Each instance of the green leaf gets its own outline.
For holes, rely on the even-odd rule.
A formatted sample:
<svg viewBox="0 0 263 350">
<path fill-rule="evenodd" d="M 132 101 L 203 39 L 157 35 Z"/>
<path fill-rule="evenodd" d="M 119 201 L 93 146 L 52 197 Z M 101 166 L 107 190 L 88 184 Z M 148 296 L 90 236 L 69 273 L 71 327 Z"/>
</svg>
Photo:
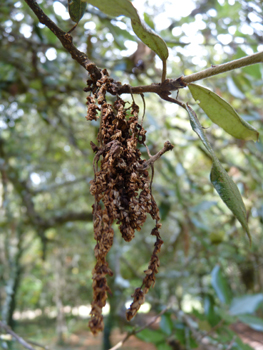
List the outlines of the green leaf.
<svg viewBox="0 0 263 350">
<path fill-rule="evenodd" d="M 83 16 L 87 6 L 87 3 L 80 0 L 68 0 L 68 4 L 69 12 L 71 20 L 77 23 L 78 23 Z"/>
<path fill-rule="evenodd" d="M 228 78 L 227 76 L 227 84 L 228 90 L 230 93 L 230 94 L 239 99 L 244 99 L 245 97 L 245 96 L 241 90 L 237 87 L 233 79 L 229 76 Z"/>
<path fill-rule="evenodd" d="M 244 72 L 248 74 L 254 78 L 256 79 L 260 79 L 261 77 L 261 75 L 260 64 L 253 64 L 255 65 L 251 65 L 243 68 Z"/>
<path fill-rule="evenodd" d="M 206 294 L 204 300 L 204 310 L 206 317 L 207 320 L 212 327 L 219 323 L 220 319 L 220 318 L 216 312 L 214 307 L 215 305 L 214 298 L 210 295 Z"/>
<path fill-rule="evenodd" d="M 157 350 L 171 350 L 171 346 L 166 343 L 162 342 L 164 343 L 157 344 Z"/>
<path fill-rule="evenodd" d="M 235 344 L 236 345 L 235 349 L 233 346 L 233 349 L 242 350 L 253 350 L 253 348 L 247 344 L 243 343 L 243 342 L 238 336 L 235 340 L 235 343 L 233 345 Z M 232 338 L 233 340 L 233 337 Z"/>
<path fill-rule="evenodd" d="M 140 332 L 136 334 L 136 337 L 146 342 L 148 342 L 156 344 L 162 342 L 164 342 L 166 338 L 165 334 L 159 330 L 155 330 L 145 329 Z"/>
<path fill-rule="evenodd" d="M 194 84 L 189 84 L 188 86 L 193 97 L 196 101 L 200 101 L 200 106 L 207 115 L 213 122 L 221 127 L 228 133 L 236 138 L 240 139 L 257 141 L 259 136 L 258 131 L 240 117 L 232 107 L 232 106 L 219 96 L 210 90 L 204 87 Z"/>
<path fill-rule="evenodd" d="M 173 323 L 171 319 L 171 314 L 165 314 L 161 316 L 160 327 L 163 332 L 168 335 L 171 335 L 172 333 L 173 327 Z"/>
<path fill-rule="evenodd" d="M 241 224 L 248 236 L 251 242 L 251 238 L 247 222 L 247 216 L 245 207 L 240 193 L 237 186 L 230 177 L 222 166 L 218 159 L 214 159 L 214 162 L 211 170 L 210 177 L 212 183 L 214 187 L 224 202 L 232 212 Z"/>
<path fill-rule="evenodd" d="M 127 16 L 131 19 L 131 23 L 134 31 L 137 36 L 160 57 L 162 61 L 166 61 L 169 55 L 167 46 L 163 39 L 154 32 L 141 20 L 135 8 L 129 0 L 86 0 L 87 2 L 96 7 L 103 12 L 108 15 L 113 17 L 117 17 L 121 15 Z"/>
<path fill-rule="evenodd" d="M 166 219 L 170 211 L 171 207 L 171 203 L 167 200 L 163 200 L 163 202 L 162 200 L 159 206 L 159 208 L 161 219 L 163 222 Z"/>
<path fill-rule="evenodd" d="M 242 322 L 248 325 L 255 330 L 259 331 L 263 331 L 263 320 L 260 318 L 254 316 L 248 315 L 243 315 L 238 317 Z"/>
<path fill-rule="evenodd" d="M 220 318 L 224 320 L 224 324 L 226 325 L 227 324 L 234 324 L 237 320 L 238 319 L 234 316 L 230 315 L 229 311 L 224 309 L 220 307 L 216 309 L 217 313 L 220 317 Z"/>
<path fill-rule="evenodd" d="M 243 71 L 251 76 L 256 79 L 262 78 L 261 77 L 261 75 L 260 64 L 255 64 L 253 65 L 247 66 L 241 69 L 243 70 Z M 235 59 L 238 59 L 247 56 L 247 55 L 242 49 L 238 48 L 237 51 L 236 56 L 235 54 Z"/>
<path fill-rule="evenodd" d="M 144 20 L 148 26 L 154 30 L 155 28 L 155 26 L 151 16 L 146 13 L 144 13 Z"/>
<path fill-rule="evenodd" d="M 226 279 L 223 275 L 219 265 L 216 265 L 212 271 L 211 276 L 211 283 L 220 301 L 225 304 L 229 304 L 230 303 L 232 298 L 232 294 L 230 288 Z"/>
<path fill-rule="evenodd" d="M 249 295 L 245 295 L 241 297 L 238 297 L 234 298 L 231 304 L 229 312 L 233 315 L 237 315 L 244 314 L 254 313 L 263 302 L 263 294 L 261 293 L 262 294 Z"/>
<path fill-rule="evenodd" d="M 116 43 L 121 50 L 125 50 L 127 49 L 125 45 L 124 44 L 125 40 L 127 40 L 136 41 L 136 37 L 133 35 L 132 35 L 127 31 L 122 29 L 117 26 L 113 25 L 109 19 L 107 18 L 103 19 L 101 19 L 101 23 L 103 23 L 103 25 L 107 26 L 109 30 L 113 36 Z"/>
<path fill-rule="evenodd" d="M 190 118 L 190 123 L 193 129 L 197 134 L 203 143 L 210 154 L 212 159 L 213 163 L 210 175 L 210 179 L 214 187 L 220 196 L 223 201 L 232 212 L 241 224 L 248 236 L 251 242 L 251 238 L 247 222 L 247 218 L 246 211 L 241 195 L 236 185 L 227 173 L 216 156 L 208 140 L 207 139 L 203 129 L 194 111 L 190 106 L 186 105 L 187 110 Z"/>
</svg>

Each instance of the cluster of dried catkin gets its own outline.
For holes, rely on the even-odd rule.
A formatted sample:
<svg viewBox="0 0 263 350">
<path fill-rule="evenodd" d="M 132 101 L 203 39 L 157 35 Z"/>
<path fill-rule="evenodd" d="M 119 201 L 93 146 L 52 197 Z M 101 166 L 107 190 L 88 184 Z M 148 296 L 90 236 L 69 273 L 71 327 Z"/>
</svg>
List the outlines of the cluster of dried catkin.
<svg viewBox="0 0 263 350">
<path fill-rule="evenodd" d="M 151 191 L 151 181 L 148 174 L 146 161 L 141 158 L 141 153 L 138 147 L 138 143 L 145 144 L 146 132 L 138 121 L 139 108 L 134 102 L 126 108 L 127 103 L 118 96 L 114 104 L 106 103 L 106 92 L 114 90 L 113 81 L 108 75 L 107 71 L 103 69 L 101 79 L 96 81 L 88 80 L 88 87 L 84 90 L 92 92 L 87 98 L 88 113 L 86 119 L 90 121 L 98 119 L 98 111 L 101 119 L 97 146 L 91 142 L 92 149 L 96 154 L 94 158 L 94 178 L 91 182 L 90 191 L 95 198 L 93 208 L 94 237 L 97 242 L 94 250 L 96 259 L 96 264 L 93 270 L 93 298 L 91 314 L 89 325 L 93 335 L 103 330 L 103 323 L 102 308 L 106 305 L 107 294 L 110 290 L 106 279 L 107 275 L 112 276 L 113 274 L 108 265 L 106 257 L 113 243 L 114 233 L 112 227 L 113 222 L 116 222 L 125 241 L 130 241 L 134 238 L 135 230 L 140 231 L 148 212 L 157 223 L 151 234 L 157 237 L 153 253 L 141 287 L 136 289 L 133 295 L 133 301 L 126 313 L 127 320 L 131 320 L 135 315 L 144 301 L 144 296 L 155 282 L 155 275 L 158 271 L 159 263 L 158 254 L 163 243 L 159 235 L 160 222 L 159 211 Z"/>
</svg>

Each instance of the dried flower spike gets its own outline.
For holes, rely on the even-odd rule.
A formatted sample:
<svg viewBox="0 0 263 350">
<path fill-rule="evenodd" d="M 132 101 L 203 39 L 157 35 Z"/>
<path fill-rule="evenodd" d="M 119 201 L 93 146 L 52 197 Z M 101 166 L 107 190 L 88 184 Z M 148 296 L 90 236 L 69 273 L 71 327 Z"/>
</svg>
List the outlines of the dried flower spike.
<svg viewBox="0 0 263 350">
<path fill-rule="evenodd" d="M 157 255 L 163 242 L 160 238 L 159 232 L 160 224 L 159 210 L 151 192 L 151 181 L 147 169 L 149 165 L 153 166 L 154 161 L 158 159 L 163 153 L 173 147 L 170 143 L 148 161 L 141 159 L 141 153 L 138 147 L 138 143 L 145 144 L 146 131 L 138 122 L 139 107 L 133 102 L 130 107 L 126 109 L 126 103 L 118 96 L 114 104 L 108 103 L 106 99 L 106 92 L 114 90 L 113 80 L 109 76 L 106 70 L 102 70 L 99 81 L 89 80 L 87 90 L 94 94 L 87 98 L 88 111 L 87 120 L 97 120 L 99 110 L 101 121 L 98 135 L 99 147 L 91 143 L 92 150 L 96 153 L 94 160 L 94 179 L 90 184 L 90 191 L 96 200 L 93 209 L 94 238 L 97 242 L 94 251 L 97 262 L 93 270 L 93 297 L 91 319 L 89 325 L 94 335 L 103 329 L 102 308 L 106 305 L 107 295 L 110 290 L 107 283 L 106 276 L 112 276 L 112 272 L 109 268 L 106 259 L 108 253 L 113 243 L 113 233 L 112 224 L 116 222 L 125 241 L 129 242 L 134 238 L 136 230 L 140 231 L 149 213 L 156 222 L 156 226 L 151 233 L 156 236 L 155 246 L 148 269 L 141 288 L 137 288 L 133 294 L 134 300 L 127 312 L 127 319 L 131 320 L 144 302 L 145 296 L 149 289 L 155 282 L 155 276 L 158 271 L 160 263 Z"/>
</svg>

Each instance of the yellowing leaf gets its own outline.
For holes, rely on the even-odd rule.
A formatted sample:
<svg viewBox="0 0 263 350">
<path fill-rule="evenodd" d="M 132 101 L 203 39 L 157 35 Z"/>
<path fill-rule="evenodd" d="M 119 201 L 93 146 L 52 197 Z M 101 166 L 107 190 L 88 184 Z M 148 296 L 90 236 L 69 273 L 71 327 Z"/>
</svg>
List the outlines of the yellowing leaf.
<svg viewBox="0 0 263 350">
<path fill-rule="evenodd" d="M 194 99 L 200 101 L 199 105 L 211 120 L 216 124 L 224 129 L 228 133 L 236 138 L 246 140 L 250 140 L 257 141 L 259 136 L 258 131 L 240 117 L 232 107 L 232 106 L 219 96 L 213 92 L 206 88 L 195 84 L 189 84 L 188 86 L 192 95 Z"/>
<path fill-rule="evenodd" d="M 241 224 L 248 236 L 251 242 L 251 238 L 247 222 L 247 218 L 246 211 L 241 195 L 236 185 L 231 178 L 227 173 L 216 156 L 211 146 L 197 117 L 191 106 L 185 105 L 189 115 L 190 121 L 193 131 L 195 131 L 205 146 L 211 156 L 213 163 L 210 175 L 210 179 L 214 187 L 220 196 L 223 201 L 232 212 Z"/>
<path fill-rule="evenodd" d="M 80 0 L 68 0 L 68 4 L 69 12 L 71 20 L 77 23 L 78 23 L 83 16 L 87 6 L 87 3 Z"/>
<path fill-rule="evenodd" d="M 115 17 L 122 15 L 126 16 L 130 18 L 133 29 L 135 33 L 141 40 L 144 43 L 149 47 L 164 61 L 168 58 L 169 53 L 166 44 L 163 39 L 150 29 L 140 18 L 135 8 L 129 0 L 86 0 L 87 2 L 96 7 L 100 10 L 106 14 L 110 16 Z"/>
</svg>

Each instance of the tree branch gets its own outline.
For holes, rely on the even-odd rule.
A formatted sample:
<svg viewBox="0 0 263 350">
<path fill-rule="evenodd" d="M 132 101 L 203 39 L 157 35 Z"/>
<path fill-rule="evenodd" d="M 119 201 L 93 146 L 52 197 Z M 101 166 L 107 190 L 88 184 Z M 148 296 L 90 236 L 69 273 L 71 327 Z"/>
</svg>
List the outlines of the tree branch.
<svg viewBox="0 0 263 350">
<path fill-rule="evenodd" d="M 137 334 L 143 330 L 149 327 L 157 321 L 159 317 L 163 315 L 172 305 L 172 303 L 166 307 L 157 315 L 150 321 L 143 326 L 136 330 L 135 329 L 132 331 L 128 332 L 123 340 L 118 343 L 113 347 L 110 349 L 108 350 L 116 350 L 122 347 L 123 345 L 132 335 L 136 335 Z"/>
<path fill-rule="evenodd" d="M 260 52 L 255 54 L 235 60 L 230 62 L 213 67 L 207 69 L 200 72 L 189 75 L 185 77 L 182 77 L 183 82 L 187 83 L 188 84 L 192 82 L 207 78 L 215 75 L 230 71 L 236 69 L 263 62 L 263 52 Z"/>
<path fill-rule="evenodd" d="M 150 156 L 150 158 L 141 165 L 136 167 L 139 170 L 144 170 L 146 169 L 156 161 L 166 152 L 173 149 L 175 147 L 168 141 L 167 140 L 164 144 L 164 147 L 156 154 L 154 156 Z"/>
<path fill-rule="evenodd" d="M 61 225 L 67 222 L 78 221 L 92 221 L 93 219 L 92 213 L 87 211 L 82 211 L 84 212 L 69 212 L 62 214 L 59 216 L 52 217 L 50 220 L 45 220 L 45 223 L 47 227 L 51 227 L 59 225 Z"/>
<path fill-rule="evenodd" d="M 119 88 L 117 92 L 120 95 L 124 93 L 128 93 L 139 94 L 149 92 L 153 92 L 159 94 L 161 98 L 166 100 L 172 102 L 178 101 L 174 99 L 170 101 L 168 96 L 170 95 L 171 91 L 175 91 L 181 88 L 186 87 L 189 83 L 210 77 L 216 75 L 230 71 L 236 69 L 263 62 L 263 51 L 255 54 L 235 60 L 213 67 L 204 70 L 184 77 L 185 76 L 175 79 L 167 79 L 162 83 L 158 84 L 154 84 L 143 86 L 131 87 L 128 85 L 124 85 Z"/>
<path fill-rule="evenodd" d="M 6 325 L 1 321 L 0 322 L 0 328 L 4 329 L 5 331 L 18 341 L 21 345 L 29 350 L 36 350 L 31 345 L 22 338 L 15 333 L 10 327 Z"/>
<path fill-rule="evenodd" d="M 86 176 L 82 176 L 74 180 L 62 182 L 63 183 L 54 183 L 49 185 L 43 186 L 39 188 L 35 189 L 31 187 L 29 188 L 30 192 L 34 195 L 45 192 L 50 192 L 62 187 L 71 186 L 77 183 L 84 181 L 88 183 L 91 179 Z"/>
<path fill-rule="evenodd" d="M 170 91 L 175 91 L 181 88 L 183 88 L 187 86 L 187 84 L 183 81 L 183 77 L 181 77 L 177 79 L 167 79 L 163 82 L 161 83 L 154 83 L 150 85 L 131 87 L 131 86 L 127 84 L 121 85 L 116 85 L 116 89 L 111 89 L 113 90 L 109 92 L 114 95 L 118 94 L 119 95 L 127 93 L 140 94 L 148 92 L 155 93 L 161 96 L 165 94 L 170 94 Z"/>
<path fill-rule="evenodd" d="M 70 53 L 72 58 L 75 60 L 89 72 L 91 76 L 93 76 L 96 81 L 101 77 L 100 71 L 92 61 L 90 61 L 86 54 L 78 50 L 73 43 L 72 36 L 66 32 L 62 30 L 44 13 L 35 0 L 25 0 L 25 1 L 35 14 L 38 18 L 40 22 L 48 27 L 57 37 L 60 41 L 65 49 Z"/>
<path fill-rule="evenodd" d="M 171 101 L 169 97 L 171 92 L 186 87 L 189 83 L 203 79 L 239 68 L 263 62 L 263 51 L 255 54 L 232 61 L 224 64 L 209 68 L 200 72 L 176 79 L 167 79 L 158 84 L 155 83 L 150 85 L 133 87 L 129 85 L 122 85 L 117 82 L 113 82 L 112 89 L 108 91 L 113 95 L 120 95 L 126 93 L 140 94 L 148 92 L 157 93 L 162 99 L 179 104 L 183 108 L 183 104 L 176 100 Z M 100 71 L 93 62 L 89 60 L 86 54 L 78 50 L 73 44 L 71 35 L 61 30 L 42 10 L 38 5 L 35 0 L 25 0 L 26 2 L 36 15 L 41 23 L 46 25 L 58 38 L 64 47 L 78 63 L 84 67 L 90 74 L 92 79 L 96 81 L 101 77 Z"/>
<path fill-rule="evenodd" d="M 45 230 L 51 227 L 63 224 L 70 221 L 92 221 L 93 219 L 92 213 L 87 211 L 77 212 L 72 211 L 64 213 L 58 216 L 54 216 L 50 218 L 43 217 L 36 211 L 34 201 L 33 199 L 35 194 L 29 187 L 28 189 L 27 181 L 21 179 L 18 170 L 10 165 L 8 160 L 8 156 L 5 152 L 3 139 L 0 138 L 0 157 L 5 160 L 0 166 L 0 171 L 5 171 L 6 180 L 9 180 L 20 197 L 21 197 L 22 201 L 26 208 L 29 221 L 34 226 Z"/>
</svg>

